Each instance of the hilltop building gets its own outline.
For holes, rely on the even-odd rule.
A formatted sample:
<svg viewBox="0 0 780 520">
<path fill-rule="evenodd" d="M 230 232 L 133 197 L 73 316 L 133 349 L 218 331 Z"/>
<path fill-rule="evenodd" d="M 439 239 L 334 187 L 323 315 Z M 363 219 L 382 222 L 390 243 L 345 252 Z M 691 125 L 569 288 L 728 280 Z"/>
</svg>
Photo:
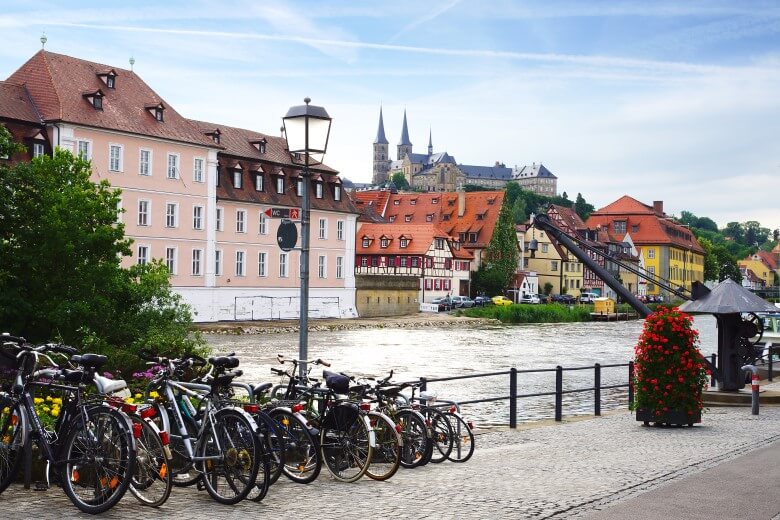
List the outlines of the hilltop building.
<svg viewBox="0 0 780 520">
<path fill-rule="evenodd" d="M 534 163 L 529 166 L 527 165 L 520 167 L 515 166 L 512 172 L 512 180 L 518 183 L 524 189 L 540 195 L 551 197 L 557 195 L 557 177 L 553 174 L 544 166 L 540 163 L 538 164 Z"/>
</svg>

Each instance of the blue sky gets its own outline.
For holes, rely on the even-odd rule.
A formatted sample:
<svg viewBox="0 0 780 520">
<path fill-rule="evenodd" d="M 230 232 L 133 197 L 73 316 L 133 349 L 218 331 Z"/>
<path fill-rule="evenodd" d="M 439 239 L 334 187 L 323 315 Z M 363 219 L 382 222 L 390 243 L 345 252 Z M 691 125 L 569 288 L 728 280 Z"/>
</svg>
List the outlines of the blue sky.
<svg viewBox="0 0 780 520">
<path fill-rule="evenodd" d="M 277 134 L 285 110 L 308 96 L 327 109 L 334 119 L 327 162 L 352 181 L 369 182 L 380 103 L 384 107 L 385 129 L 393 150 L 399 139 L 403 109 L 407 109 L 411 139 L 417 152 L 425 152 L 430 128 L 435 151 L 448 151 L 462 164 L 489 165 L 499 160 L 510 166 L 542 161 L 559 179 L 559 188 L 573 199 L 579 191 L 598 208 L 627 193 L 647 203 L 662 199 L 669 214 L 686 210 L 715 219 L 721 226 L 732 220 L 756 220 L 773 229 L 780 226 L 780 7 L 779 1 L 456 1 L 268 1 L 0 2 L 0 34 L 7 43 L 0 48 L 0 77 L 5 77 L 40 48 L 39 35 L 45 30 L 48 50 L 125 68 L 132 54 L 136 72 L 183 115 Z"/>
</svg>

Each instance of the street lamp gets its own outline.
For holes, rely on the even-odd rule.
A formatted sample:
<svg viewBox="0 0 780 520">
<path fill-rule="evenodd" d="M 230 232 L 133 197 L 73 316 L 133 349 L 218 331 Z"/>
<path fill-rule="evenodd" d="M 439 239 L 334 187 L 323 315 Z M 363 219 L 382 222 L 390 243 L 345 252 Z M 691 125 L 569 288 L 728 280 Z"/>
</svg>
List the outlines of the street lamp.
<svg viewBox="0 0 780 520">
<path fill-rule="evenodd" d="M 309 165 L 314 164 L 321 164 L 327 147 L 331 123 L 331 119 L 323 107 L 309 105 L 311 99 L 306 96 L 304 105 L 291 107 L 283 118 L 284 133 L 288 149 L 294 162 L 303 154 L 301 228 L 301 250 L 300 265 L 301 275 L 300 298 L 299 355 L 300 360 L 307 360 L 308 330 L 309 268 L 310 232 L 310 178 Z M 301 377 L 306 376 L 306 363 L 301 363 L 300 368 Z"/>
</svg>

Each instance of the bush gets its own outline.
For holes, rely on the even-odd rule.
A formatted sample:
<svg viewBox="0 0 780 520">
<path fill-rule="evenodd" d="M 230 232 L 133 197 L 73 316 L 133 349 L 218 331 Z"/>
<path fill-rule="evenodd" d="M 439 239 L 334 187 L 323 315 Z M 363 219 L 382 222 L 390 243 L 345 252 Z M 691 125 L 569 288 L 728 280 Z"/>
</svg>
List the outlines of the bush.
<svg viewBox="0 0 780 520">
<path fill-rule="evenodd" d="M 576 322 L 591 321 L 590 313 L 592 309 L 588 306 L 567 306 L 556 304 L 540 304 L 538 305 L 520 305 L 476 307 L 464 310 L 462 314 L 466 316 L 497 319 L 504 323 L 514 324 L 523 323 L 543 323 Z"/>
</svg>

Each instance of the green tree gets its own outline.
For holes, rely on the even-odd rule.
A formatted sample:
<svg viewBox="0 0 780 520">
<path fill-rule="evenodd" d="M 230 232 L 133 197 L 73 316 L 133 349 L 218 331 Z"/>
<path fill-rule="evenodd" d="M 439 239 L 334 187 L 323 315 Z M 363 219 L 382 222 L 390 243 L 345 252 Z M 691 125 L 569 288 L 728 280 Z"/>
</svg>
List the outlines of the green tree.
<svg viewBox="0 0 780 520">
<path fill-rule="evenodd" d="M 568 196 L 566 191 L 564 191 L 561 196 L 563 197 L 561 198 L 568 200 Z"/>
<path fill-rule="evenodd" d="M 715 221 L 707 217 L 700 217 L 697 221 L 695 227 L 705 230 L 716 232 L 719 230 Z"/>
<path fill-rule="evenodd" d="M 546 282 L 543 287 L 543 291 L 546 296 L 550 295 L 554 287 L 552 283 L 548 282 Z"/>
<path fill-rule="evenodd" d="M 574 208 L 575 212 L 579 215 L 582 220 L 587 220 L 588 217 L 595 209 L 593 205 L 587 203 L 581 193 L 578 193 L 575 201 Z"/>
<path fill-rule="evenodd" d="M 526 204 L 524 198 L 518 197 L 512 205 L 512 216 L 514 224 L 520 224 L 528 221 L 529 215 L 526 210 Z"/>
<path fill-rule="evenodd" d="M 739 283 L 743 280 L 737 264 L 737 259 L 731 254 L 727 248 L 721 245 L 717 245 L 712 248 L 718 265 L 718 281 L 724 281 L 727 277 Z"/>
<path fill-rule="evenodd" d="M 484 264 L 472 275 L 472 282 L 471 286 L 472 292 L 472 297 L 482 294 L 490 296 L 494 296 L 503 294 L 506 284 L 501 273 L 496 269 L 487 268 Z"/>
<path fill-rule="evenodd" d="M 739 243 L 743 243 L 744 237 L 744 230 L 742 226 L 739 222 L 728 222 L 726 227 L 723 231 L 723 235 L 730 238 L 734 241 Z"/>
<path fill-rule="evenodd" d="M 772 233 L 773 238 L 776 243 L 779 239 L 780 241 L 780 229 L 775 229 Z"/>
<path fill-rule="evenodd" d="M 16 153 L 24 151 L 24 147 L 14 141 L 13 136 L 3 124 L 0 124 L 0 157 L 10 157 Z"/>
<path fill-rule="evenodd" d="M 490 191 L 494 191 L 494 189 L 478 185 L 470 184 L 466 184 L 463 188 L 465 192 L 469 192 Z"/>
<path fill-rule="evenodd" d="M 515 203 L 521 197 L 523 190 L 517 182 L 510 182 L 506 184 L 505 193 L 505 198 L 509 203 L 510 205 Z"/>
<path fill-rule="evenodd" d="M 485 251 L 486 270 L 495 271 L 504 288 L 508 286 L 513 275 L 517 271 L 518 253 L 518 247 L 516 231 L 511 209 L 508 203 L 504 199 L 491 239 Z"/>
<path fill-rule="evenodd" d="M 398 171 L 392 175 L 391 180 L 395 185 L 398 190 L 409 190 L 410 186 L 403 172 Z"/>
</svg>

